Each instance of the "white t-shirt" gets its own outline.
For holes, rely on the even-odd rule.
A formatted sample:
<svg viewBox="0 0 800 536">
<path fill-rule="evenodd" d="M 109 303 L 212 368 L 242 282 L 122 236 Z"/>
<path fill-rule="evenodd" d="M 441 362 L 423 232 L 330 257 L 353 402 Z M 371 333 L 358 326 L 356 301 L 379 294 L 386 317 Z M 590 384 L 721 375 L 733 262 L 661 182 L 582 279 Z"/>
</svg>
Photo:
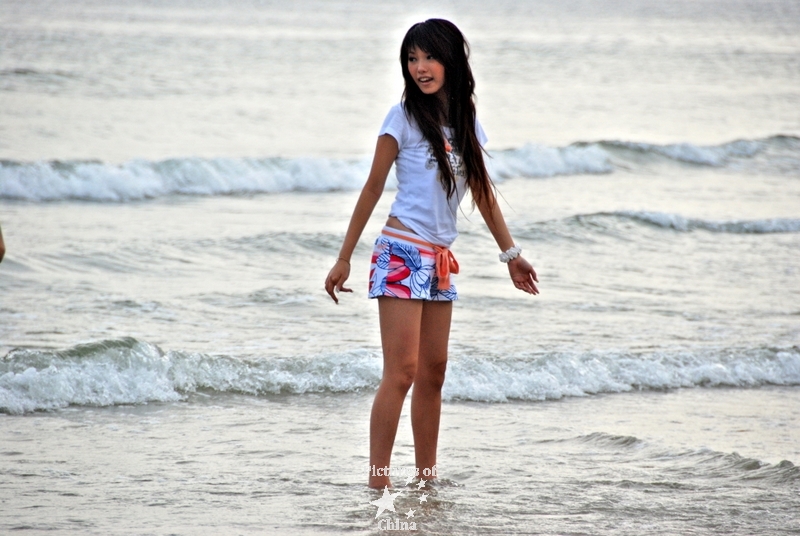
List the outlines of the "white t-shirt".
<svg viewBox="0 0 800 536">
<path fill-rule="evenodd" d="M 465 171 L 460 153 L 454 150 L 447 153 L 456 181 L 456 188 L 450 199 L 438 177 L 438 163 L 429 144 L 414 121 L 406 116 L 402 103 L 390 108 L 378 135 L 390 134 L 398 142 L 399 152 L 394 164 L 399 187 L 389 215 L 399 219 L 401 223 L 429 242 L 438 245 L 449 247 L 457 237 L 456 223 L 458 207 L 467 189 Z M 486 143 L 487 137 L 476 118 L 476 136 L 482 146 Z M 447 136 L 450 147 L 455 147 L 450 128 L 443 128 L 442 144 Z"/>
</svg>

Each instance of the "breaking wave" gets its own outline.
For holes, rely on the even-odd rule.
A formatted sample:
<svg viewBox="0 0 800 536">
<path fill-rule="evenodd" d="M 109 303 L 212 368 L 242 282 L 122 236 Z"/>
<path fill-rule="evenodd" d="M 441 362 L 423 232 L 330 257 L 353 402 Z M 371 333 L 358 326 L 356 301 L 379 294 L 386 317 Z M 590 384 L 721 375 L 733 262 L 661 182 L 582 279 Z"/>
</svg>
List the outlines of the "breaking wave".
<svg viewBox="0 0 800 536">
<path fill-rule="evenodd" d="M 23 162 L 7 160 L 0 161 L 0 199 L 16 199 L 32 201 L 85 200 L 97 202 L 124 202 L 175 195 L 234 195 L 308 191 L 318 192 L 359 189 L 363 184 L 369 171 L 369 159 L 308 158 L 179 158 L 160 161 L 134 160 L 119 165 L 95 161 L 51 161 Z M 800 138 L 779 135 L 755 140 L 740 140 L 713 146 L 702 146 L 686 143 L 664 145 L 619 141 L 581 142 L 562 147 L 528 144 L 518 148 L 492 152 L 487 160 L 492 176 L 499 182 L 513 177 L 544 178 L 567 175 L 612 173 L 620 169 L 634 169 L 663 161 L 686 165 L 741 168 L 793 176 L 800 176 Z M 388 182 L 390 188 L 396 184 L 393 175 Z"/>
<path fill-rule="evenodd" d="M 180 400 L 199 390 L 242 393 L 256 395 L 286 393 L 300 395 L 313 392 L 351 392 L 376 388 L 381 378 L 381 358 L 364 350 L 340 354 L 274 359 L 249 359 L 176 351 L 163 351 L 157 345 L 126 338 L 76 346 L 64 351 L 14 350 L 0 361 L 0 411 L 16 414 L 76 405 L 101 406 Z M 800 348 L 731 349 L 704 354 L 673 352 L 638 354 L 619 352 L 598 352 L 579 355 L 564 353 L 492 358 L 458 355 L 451 358 L 443 395 L 445 399 L 496 402 L 512 400 L 541 400 L 643 389 L 663 389 L 700 386 L 800 385 Z"/>
<path fill-rule="evenodd" d="M 720 221 L 691 218 L 687 218 L 677 214 L 640 211 L 617 211 L 619 212 L 601 213 L 585 216 L 576 216 L 584 219 L 609 217 L 623 219 L 667 229 L 683 232 L 688 232 L 696 230 L 703 230 L 718 233 L 743 234 L 755 234 L 788 233 L 800 232 L 800 219 L 794 218 L 777 218 L 754 220 L 742 220 Z"/>
</svg>

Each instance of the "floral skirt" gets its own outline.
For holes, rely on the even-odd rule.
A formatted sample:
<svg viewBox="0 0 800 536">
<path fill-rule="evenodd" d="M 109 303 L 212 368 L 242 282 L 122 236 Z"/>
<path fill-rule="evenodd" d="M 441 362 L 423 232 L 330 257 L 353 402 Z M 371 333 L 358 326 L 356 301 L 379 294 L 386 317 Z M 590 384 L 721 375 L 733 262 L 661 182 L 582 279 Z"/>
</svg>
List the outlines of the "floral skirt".
<svg viewBox="0 0 800 536">
<path fill-rule="evenodd" d="M 443 289 L 438 288 L 439 280 L 436 274 L 436 253 L 433 247 L 426 247 L 417 235 L 392 228 L 385 228 L 384 232 L 376 239 L 371 262 L 369 285 L 369 298 L 385 296 L 406 299 L 417 299 L 435 301 L 453 301 L 458 299 L 452 274 L 449 288 Z"/>
</svg>

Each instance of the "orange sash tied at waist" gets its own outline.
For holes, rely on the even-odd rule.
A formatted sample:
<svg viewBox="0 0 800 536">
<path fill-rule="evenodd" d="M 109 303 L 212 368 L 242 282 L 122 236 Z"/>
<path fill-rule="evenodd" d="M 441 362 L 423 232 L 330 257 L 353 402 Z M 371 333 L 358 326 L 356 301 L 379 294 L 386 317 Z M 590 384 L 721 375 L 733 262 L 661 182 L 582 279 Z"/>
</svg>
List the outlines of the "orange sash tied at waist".
<svg viewBox="0 0 800 536">
<path fill-rule="evenodd" d="M 459 265 L 455 257 L 449 248 L 433 244 L 416 237 L 410 235 L 410 233 L 398 230 L 388 227 L 383 227 L 382 234 L 414 243 L 432 250 L 435 252 L 435 260 L 436 274 L 438 278 L 438 288 L 441 290 L 446 290 L 450 288 L 450 274 L 459 274 Z"/>
<path fill-rule="evenodd" d="M 438 288 L 442 290 L 446 290 L 450 288 L 450 274 L 459 274 L 459 265 L 452 252 L 449 248 L 433 245 L 436 255 L 435 263 L 438 280 Z"/>
</svg>

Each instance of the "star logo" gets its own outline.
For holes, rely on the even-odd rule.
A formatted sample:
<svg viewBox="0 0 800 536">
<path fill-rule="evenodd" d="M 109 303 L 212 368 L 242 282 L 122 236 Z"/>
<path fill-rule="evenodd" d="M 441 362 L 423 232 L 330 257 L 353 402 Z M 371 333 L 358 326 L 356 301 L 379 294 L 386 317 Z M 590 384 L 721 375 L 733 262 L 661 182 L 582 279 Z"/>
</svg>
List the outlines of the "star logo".
<svg viewBox="0 0 800 536">
<path fill-rule="evenodd" d="M 413 481 L 415 477 L 415 475 L 414 474 L 410 474 L 406 480 L 405 483 L 407 486 L 411 484 Z"/>
<path fill-rule="evenodd" d="M 423 493 L 419 500 L 421 505 L 422 502 L 427 502 L 427 497 L 428 497 L 427 493 Z"/>
<path fill-rule="evenodd" d="M 382 514 L 386 510 L 393 512 L 396 512 L 394 505 L 394 501 L 396 497 L 403 493 L 401 491 L 392 495 L 388 490 L 388 486 L 385 486 L 383 494 L 381 498 L 369 503 L 378 507 L 376 518 Z"/>
<path fill-rule="evenodd" d="M 415 510 L 411 509 L 408 509 L 410 510 L 406 513 L 406 517 L 409 518 L 413 518 Z"/>
<path fill-rule="evenodd" d="M 426 481 L 424 480 L 420 480 L 417 485 L 417 488 L 418 490 L 423 488 L 425 485 Z"/>
</svg>

